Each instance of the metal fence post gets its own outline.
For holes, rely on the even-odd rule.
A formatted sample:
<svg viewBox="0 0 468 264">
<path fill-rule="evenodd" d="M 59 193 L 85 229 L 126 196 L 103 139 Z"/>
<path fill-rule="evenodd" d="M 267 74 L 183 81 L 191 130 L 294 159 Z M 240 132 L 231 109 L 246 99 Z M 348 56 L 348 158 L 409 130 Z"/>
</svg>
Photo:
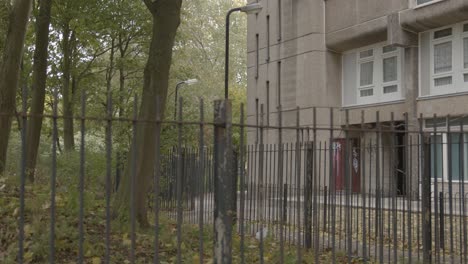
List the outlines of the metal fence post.
<svg viewBox="0 0 468 264">
<path fill-rule="evenodd" d="M 238 164 L 238 156 L 239 154 L 233 149 L 235 148 L 231 148 L 232 157 L 231 162 L 231 176 L 232 182 L 231 186 L 232 186 L 231 190 L 232 194 L 231 205 L 231 212 L 233 213 L 232 218 L 232 223 L 233 225 L 237 223 L 237 217 L 238 219 L 237 212 L 237 202 L 238 198 L 237 196 L 238 188 L 237 190 L 238 182 L 238 175 L 239 171 Z"/>
<path fill-rule="evenodd" d="M 431 144 L 428 137 L 422 136 L 423 151 L 422 156 L 423 160 L 422 187 L 422 217 L 423 252 L 423 263 L 432 263 L 432 243 L 431 220 L 431 177 L 430 150 Z"/>
<path fill-rule="evenodd" d="M 315 154 L 313 150 L 314 146 L 316 142 L 315 141 L 310 144 L 306 144 L 307 148 L 306 167 L 305 185 L 304 192 L 304 210 L 305 246 L 308 250 L 312 248 L 312 198 L 312 191 L 314 191 L 312 185 L 312 180 L 313 166 L 316 164 L 313 164 L 313 159 Z"/>
<path fill-rule="evenodd" d="M 215 161 L 214 171 L 215 200 L 214 221 L 215 238 L 214 245 L 214 263 L 219 264 L 228 264 L 232 263 L 232 214 L 231 209 L 232 189 L 232 182 L 230 160 L 231 153 L 230 138 L 231 104 L 229 100 L 218 100 L 214 102 L 214 121 L 215 125 L 214 138 L 214 163 Z"/>
<path fill-rule="evenodd" d="M 439 192 L 439 227 L 440 235 L 439 233 L 440 243 L 440 248 L 444 250 L 445 250 L 445 231 L 444 233 L 445 227 L 445 222 L 444 217 L 445 219 L 444 212 L 444 196 L 443 192 Z"/>
</svg>

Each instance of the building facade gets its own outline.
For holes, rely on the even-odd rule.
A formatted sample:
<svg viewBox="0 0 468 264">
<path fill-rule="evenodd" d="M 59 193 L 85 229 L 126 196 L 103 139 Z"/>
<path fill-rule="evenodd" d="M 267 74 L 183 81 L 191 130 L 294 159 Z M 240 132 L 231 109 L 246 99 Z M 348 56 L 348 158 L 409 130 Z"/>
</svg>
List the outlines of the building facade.
<svg viewBox="0 0 468 264">
<path fill-rule="evenodd" d="M 264 9 L 258 14 L 248 16 L 248 122 L 273 126 L 292 126 L 296 124 L 298 106 L 300 110 L 299 120 L 301 127 L 337 127 L 336 138 L 344 137 L 338 129 L 347 125 L 362 128 L 374 128 L 378 124 L 385 126 L 400 126 L 413 131 L 430 131 L 436 123 L 439 132 L 433 136 L 436 141 L 446 143 L 449 136 L 443 130 L 458 131 L 460 121 L 468 112 L 468 0 L 258 0 Z M 468 157 L 467 148 L 462 147 L 464 155 L 447 148 L 447 144 L 441 144 L 432 150 L 433 160 L 437 164 L 432 177 L 446 181 L 449 167 L 459 168 L 459 164 L 452 164 L 454 155 Z M 388 133 L 377 139 L 375 133 L 350 135 L 359 142 L 373 140 L 383 145 L 391 141 L 403 141 L 409 138 L 398 138 L 398 133 Z M 417 179 L 408 175 L 417 175 L 418 166 L 413 166 L 399 182 L 399 191 L 406 192 L 409 186 L 418 187 Z M 266 129 L 264 143 L 279 143 L 278 130 Z M 295 135 L 294 131 L 281 134 L 281 142 L 294 142 Z M 250 144 L 258 141 L 258 131 L 250 130 L 248 136 Z M 417 151 L 404 149 L 400 158 L 420 155 Z M 318 133 L 316 140 L 325 141 L 330 138 L 327 133 Z M 383 172 L 383 186 L 395 179 Z M 467 175 L 454 175 L 458 179 L 468 179 Z M 434 119 L 434 113 L 445 118 Z M 384 157 L 393 155 L 382 153 Z"/>
</svg>

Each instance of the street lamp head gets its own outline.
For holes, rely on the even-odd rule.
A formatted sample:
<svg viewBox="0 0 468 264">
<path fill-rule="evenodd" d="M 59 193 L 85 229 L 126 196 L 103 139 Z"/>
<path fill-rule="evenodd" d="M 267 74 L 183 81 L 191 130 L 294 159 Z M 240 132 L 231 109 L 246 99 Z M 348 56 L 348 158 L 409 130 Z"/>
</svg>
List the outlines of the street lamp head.
<svg viewBox="0 0 468 264">
<path fill-rule="evenodd" d="M 252 14 L 259 13 L 262 9 L 262 5 L 259 3 L 253 3 L 249 4 L 240 8 L 240 11 L 248 14 Z"/>
<path fill-rule="evenodd" d="M 186 83 L 184 84 L 188 85 L 192 85 L 197 83 L 200 81 L 197 79 L 190 79 L 184 82 Z"/>
</svg>

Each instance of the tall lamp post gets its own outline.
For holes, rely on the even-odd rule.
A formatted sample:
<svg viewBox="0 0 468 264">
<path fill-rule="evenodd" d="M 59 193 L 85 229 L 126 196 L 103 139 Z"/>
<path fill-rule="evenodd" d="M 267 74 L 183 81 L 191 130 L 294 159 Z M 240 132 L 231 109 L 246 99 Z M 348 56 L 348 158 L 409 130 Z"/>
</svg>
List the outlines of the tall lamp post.
<svg viewBox="0 0 468 264">
<path fill-rule="evenodd" d="M 225 98 L 227 101 L 228 97 L 228 92 L 229 72 L 229 39 L 230 19 L 230 15 L 235 12 L 239 11 L 247 14 L 251 14 L 260 12 L 262 8 L 261 4 L 257 3 L 252 3 L 242 7 L 234 8 L 228 11 L 226 18 L 226 35 L 225 40 L 226 38 L 225 55 Z"/>
<path fill-rule="evenodd" d="M 179 88 L 181 88 L 184 84 L 189 86 L 194 84 L 198 83 L 198 80 L 196 79 L 190 79 L 188 80 L 179 82 L 176 84 L 175 93 L 175 102 L 174 117 L 174 121 L 177 120 L 177 114 L 178 96 L 178 92 Z"/>
</svg>

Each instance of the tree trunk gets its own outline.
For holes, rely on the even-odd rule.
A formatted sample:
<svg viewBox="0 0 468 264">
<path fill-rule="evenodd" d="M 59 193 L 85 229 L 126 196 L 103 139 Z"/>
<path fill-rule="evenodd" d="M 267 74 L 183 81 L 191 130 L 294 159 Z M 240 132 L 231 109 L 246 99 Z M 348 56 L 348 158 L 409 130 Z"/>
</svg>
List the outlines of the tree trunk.
<svg viewBox="0 0 468 264">
<path fill-rule="evenodd" d="M 119 70 L 119 97 L 118 112 L 119 118 L 123 117 L 124 113 L 124 105 L 123 107 L 124 101 L 125 77 L 124 58 L 125 60 L 126 53 L 128 46 L 128 42 L 124 43 L 123 39 L 122 38 L 122 33 L 120 33 L 118 39 L 119 43 L 118 45 L 120 53 L 120 61 L 118 66 Z"/>
<path fill-rule="evenodd" d="M 47 74 L 48 45 L 49 41 L 49 29 L 51 12 L 52 0 L 39 0 L 39 14 L 36 20 L 36 42 L 35 46 L 33 72 L 31 109 L 30 112 L 31 116 L 28 123 L 27 136 L 26 140 L 28 148 L 28 152 L 26 154 L 26 162 L 28 178 L 32 183 L 34 180 L 35 170 L 38 151 L 43 120 L 41 116 L 44 110 L 45 90 L 46 86 Z"/>
<path fill-rule="evenodd" d="M 71 56 L 72 50 L 70 45 L 73 39 L 74 32 L 73 34 L 70 29 L 69 22 L 67 22 L 64 27 L 63 32 L 62 38 L 63 58 L 63 85 L 62 89 L 63 101 L 64 128 L 64 148 L 66 152 L 74 150 L 74 137 L 73 120 L 72 97 L 70 89 L 71 61 Z"/>
<path fill-rule="evenodd" d="M 139 120 L 156 120 L 157 108 L 161 109 L 159 113 L 162 118 L 168 89 L 169 73 L 172 61 L 172 51 L 177 30 L 180 23 L 180 13 L 182 0 L 161 0 L 154 2 L 147 0 L 145 2 L 152 14 L 153 22 L 153 31 L 148 60 L 144 72 L 144 84 L 141 104 L 138 116 Z M 128 210 L 130 198 L 130 188 L 132 173 L 132 161 L 136 160 L 135 189 L 135 205 L 136 218 L 141 227 L 145 227 L 149 226 L 147 218 L 147 194 L 154 171 L 154 162 L 156 151 L 155 146 L 156 140 L 159 140 L 161 126 L 146 122 L 144 123 L 138 123 L 137 127 L 135 145 L 131 147 L 128 158 L 128 165 L 118 191 L 114 205 L 115 213 L 122 215 L 128 215 Z M 136 157 L 133 159 L 132 154 L 135 150 Z M 156 104 L 158 98 L 159 105 Z"/>
<path fill-rule="evenodd" d="M 119 76 L 119 82 L 118 105 L 118 117 L 123 119 L 124 115 L 124 99 L 125 79 L 125 75 L 124 77 L 125 71 L 124 61 L 126 54 L 128 46 L 128 41 L 125 46 L 122 37 L 122 33 L 119 33 L 118 41 L 118 45 L 120 53 L 120 60 L 118 64 Z M 116 155 L 117 159 L 116 174 L 116 189 L 118 189 L 122 172 L 124 167 L 124 158 L 125 154 L 121 147 L 119 147 Z M 119 142 L 122 142 L 123 136 L 121 131 L 117 135 Z"/>
<path fill-rule="evenodd" d="M 23 49 L 26 31 L 32 4 L 32 0 L 15 0 L 9 20 L 9 27 L 2 60 L 0 67 L 0 153 L 0 174 L 4 172 L 6 162 L 8 143 L 12 120 L 12 118 L 15 112 L 15 105 L 16 93 L 19 79 L 21 60 L 23 53 Z"/>
<path fill-rule="evenodd" d="M 107 71 L 106 78 L 106 91 L 108 95 L 111 92 L 112 88 L 112 81 L 114 74 L 114 62 L 115 46 L 114 48 L 115 39 L 116 38 L 112 37 L 111 42 L 111 46 L 109 62 L 109 67 Z"/>
</svg>

